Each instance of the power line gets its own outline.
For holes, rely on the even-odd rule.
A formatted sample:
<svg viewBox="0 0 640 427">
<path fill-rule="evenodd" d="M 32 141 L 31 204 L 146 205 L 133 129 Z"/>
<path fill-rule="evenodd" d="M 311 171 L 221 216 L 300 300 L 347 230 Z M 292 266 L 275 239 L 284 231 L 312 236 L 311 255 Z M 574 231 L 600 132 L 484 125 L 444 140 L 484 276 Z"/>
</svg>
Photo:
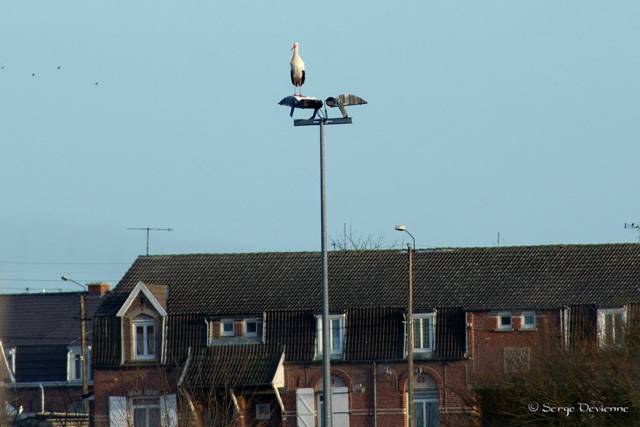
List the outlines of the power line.
<svg viewBox="0 0 640 427">
<path fill-rule="evenodd" d="M 18 278 L 4 278 L 0 277 L 0 281 L 23 282 L 60 282 L 60 279 L 40 279 Z M 110 281 L 114 281 L 114 279 L 82 279 L 81 282 L 89 282 Z"/>
<path fill-rule="evenodd" d="M 132 262 L 50 262 L 28 261 L 0 261 L 0 264 L 5 264 L 28 265 L 130 265 Z"/>
</svg>

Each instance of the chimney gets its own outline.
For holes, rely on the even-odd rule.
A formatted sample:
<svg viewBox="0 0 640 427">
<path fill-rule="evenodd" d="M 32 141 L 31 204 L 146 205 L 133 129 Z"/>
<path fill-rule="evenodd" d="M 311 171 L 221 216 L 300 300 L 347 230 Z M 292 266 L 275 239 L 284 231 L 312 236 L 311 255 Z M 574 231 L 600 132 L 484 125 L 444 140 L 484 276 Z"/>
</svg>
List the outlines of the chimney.
<svg viewBox="0 0 640 427">
<path fill-rule="evenodd" d="M 88 289 L 88 293 L 89 295 L 93 295 L 101 297 L 108 293 L 111 285 L 108 283 L 104 283 L 101 282 L 97 283 L 88 283 L 87 285 Z"/>
</svg>

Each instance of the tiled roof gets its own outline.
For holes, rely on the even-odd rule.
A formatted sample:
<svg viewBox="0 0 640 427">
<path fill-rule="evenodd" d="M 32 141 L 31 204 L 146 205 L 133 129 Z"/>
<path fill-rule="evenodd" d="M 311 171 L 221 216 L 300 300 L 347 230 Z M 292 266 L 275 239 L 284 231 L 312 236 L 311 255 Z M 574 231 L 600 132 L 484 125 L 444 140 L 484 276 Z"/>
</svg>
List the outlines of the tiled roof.
<svg viewBox="0 0 640 427">
<path fill-rule="evenodd" d="M 75 291 L 70 293 L 14 294 L 0 294 L 0 339 L 5 344 L 5 348 L 18 345 L 34 345 L 38 346 L 49 345 L 80 345 L 81 328 L 79 319 L 80 309 L 80 293 Z M 100 296 L 87 295 L 85 308 L 87 317 L 91 317 L 96 310 L 100 302 Z M 91 333 L 91 325 L 88 321 L 87 332 Z"/>
<path fill-rule="evenodd" d="M 254 345 L 237 345 L 205 347 L 198 352 L 188 369 L 186 376 L 186 385 L 192 387 L 233 387 L 271 385 L 277 369 L 283 355 L 283 349 L 279 347 L 256 344 Z"/>
<path fill-rule="evenodd" d="M 67 345 L 27 345 L 16 347 L 16 382 L 36 382 L 59 381 L 66 381 L 67 373 Z"/>
<path fill-rule="evenodd" d="M 465 309 L 550 308 L 574 304 L 617 305 L 626 302 L 640 302 L 640 244 L 599 244 L 595 245 L 564 245 L 420 250 L 415 255 L 415 275 L 414 304 L 417 309 L 440 307 L 461 307 Z M 244 314 L 278 310 L 310 310 L 319 312 L 321 306 L 320 279 L 320 254 L 313 252 L 290 252 L 285 253 L 210 254 L 192 255 L 141 256 L 134 263 L 101 307 L 99 314 L 109 315 L 115 312 L 138 281 L 170 286 L 168 300 L 169 314 Z M 386 250 L 382 251 L 335 251 L 329 253 L 330 304 L 332 312 L 342 312 L 352 308 L 377 307 L 401 307 L 406 305 L 407 264 L 405 251 Z"/>
</svg>

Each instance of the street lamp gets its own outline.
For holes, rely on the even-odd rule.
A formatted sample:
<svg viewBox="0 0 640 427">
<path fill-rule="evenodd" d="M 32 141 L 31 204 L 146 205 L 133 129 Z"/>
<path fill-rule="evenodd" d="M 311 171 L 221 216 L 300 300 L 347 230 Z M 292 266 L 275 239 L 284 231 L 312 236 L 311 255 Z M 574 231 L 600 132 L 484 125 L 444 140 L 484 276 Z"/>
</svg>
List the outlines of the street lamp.
<svg viewBox="0 0 640 427">
<path fill-rule="evenodd" d="M 407 233 L 412 238 L 413 246 L 408 243 L 408 330 L 408 344 L 407 348 L 408 370 L 409 374 L 408 383 L 407 415 L 408 423 L 408 427 L 413 427 L 413 397 L 414 393 L 413 364 L 414 335 L 413 320 L 413 254 L 416 245 L 414 236 L 408 231 L 406 225 L 400 224 L 395 226 L 396 231 Z"/>
<path fill-rule="evenodd" d="M 351 105 L 360 105 L 368 103 L 364 99 L 350 94 L 344 94 L 336 97 L 330 97 L 325 100 L 325 108 L 322 112 L 323 104 L 322 100 L 310 97 L 290 96 L 281 100 L 278 104 L 290 107 L 290 116 L 293 116 L 295 108 L 308 109 L 314 109 L 314 114 L 308 119 L 294 119 L 294 126 L 319 126 L 320 136 L 320 183 L 321 205 L 321 238 L 322 304 L 322 352 L 323 394 L 322 427 L 332 427 L 332 398 L 330 366 L 331 351 L 330 346 L 331 341 L 329 323 L 329 309 L 327 236 L 326 215 L 326 191 L 324 141 L 324 127 L 328 125 L 351 124 L 352 120 L 347 114 L 344 107 Z M 329 118 L 326 109 L 327 105 L 331 107 L 338 107 L 342 113 L 342 118 Z"/>
<path fill-rule="evenodd" d="M 88 387 L 88 376 L 87 353 L 87 334 L 86 327 L 85 304 L 87 285 L 83 284 L 64 275 L 61 275 L 61 280 L 73 283 L 83 288 L 84 292 L 80 294 L 80 309 L 81 331 L 81 355 L 82 375 L 83 397 L 83 407 L 85 412 L 89 415 L 89 410 L 87 396 L 89 392 Z"/>
</svg>

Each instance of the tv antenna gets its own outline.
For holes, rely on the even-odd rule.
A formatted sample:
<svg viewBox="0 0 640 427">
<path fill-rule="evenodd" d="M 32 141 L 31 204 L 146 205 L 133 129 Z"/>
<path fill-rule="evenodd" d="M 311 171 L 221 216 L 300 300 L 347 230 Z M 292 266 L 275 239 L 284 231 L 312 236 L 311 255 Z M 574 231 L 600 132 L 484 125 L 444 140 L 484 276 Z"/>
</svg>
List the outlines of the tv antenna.
<svg viewBox="0 0 640 427">
<path fill-rule="evenodd" d="M 149 241 L 150 231 L 164 231 L 168 232 L 175 231 L 171 228 L 162 228 L 142 227 L 131 227 L 126 229 L 129 230 L 142 231 L 146 231 L 146 254 L 148 257 L 149 253 Z"/>
<path fill-rule="evenodd" d="M 634 231 L 638 234 L 637 238 L 639 243 L 640 241 L 640 225 L 635 223 L 625 223 L 624 226 L 625 229 L 636 230 Z"/>
</svg>

